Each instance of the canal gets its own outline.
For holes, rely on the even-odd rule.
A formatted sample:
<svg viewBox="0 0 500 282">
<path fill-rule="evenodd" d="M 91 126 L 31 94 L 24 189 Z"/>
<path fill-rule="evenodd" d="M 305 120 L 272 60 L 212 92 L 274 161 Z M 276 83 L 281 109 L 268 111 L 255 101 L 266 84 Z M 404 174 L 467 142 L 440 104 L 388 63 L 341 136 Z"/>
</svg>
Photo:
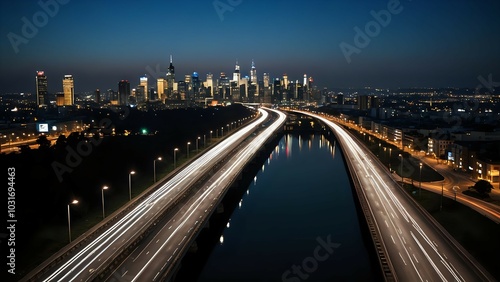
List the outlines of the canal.
<svg viewBox="0 0 500 282">
<path fill-rule="evenodd" d="M 197 278 L 199 282 L 216 281 L 382 281 L 377 259 L 374 255 L 373 247 L 365 227 L 363 215 L 358 209 L 341 153 L 334 140 L 319 134 L 288 134 L 283 136 L 246 189 L 241 200 L 231 212 L 229 220 L 225 225 L 218 241 L 208 254 Z"/>
</svg>

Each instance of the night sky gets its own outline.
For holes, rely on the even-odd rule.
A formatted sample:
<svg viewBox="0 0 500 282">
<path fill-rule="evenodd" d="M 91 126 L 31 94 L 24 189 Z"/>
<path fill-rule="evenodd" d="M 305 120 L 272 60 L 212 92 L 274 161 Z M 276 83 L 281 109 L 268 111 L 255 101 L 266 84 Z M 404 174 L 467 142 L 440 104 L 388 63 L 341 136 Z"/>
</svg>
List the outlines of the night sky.
<svg viewBox="0 0 500 282">
<path fill-rule="evenodd" d="M 97 89 L 116 89 L 118 80 L 128 79 L 132 86 L 139 85 L 139 76 L 147 74 L 155 81 L 157 67 L 165 74 L 169 61 L 169 54 L 173 55 L 177 80 L 183 80 L 184 75 L 197 71 L 203 81 L 207 72 L 213 73 L 216 78 L 222 71 L 232 77 L 235 61 L 239 61 L 243 75 L 249 75 L 251 60 L 255 60 L 259 80 L 266 71 L 273 77 L 280 77 L 286 72 L 291 80 L 302 79 L 304 72 L 313 77 L 318 86 L 335 87 L 474 87 L 479 83 L 478 76 L 486 77 L 491 73 L 494 81 L 500 81 L 500 0 L 411 1 L 377 0 L 353 1 L 306 1 L 214 0 L 185 1 L 167 0 L 125 1 L 41 0 L 42 3 L 58 3 L 58 12 L 47 14 L 37 1 L 2 1 L 0 12 L 1 27 L 0 92 L 35 92 L 35 70 L 44 70 L 48 78 L 49 92 L 62 91 L 62 78 L 64 74 L 74 74 L 76 93 Z M 370 11 L 378 12 L 392 10 L 391 18 L 381 25 L 370 23 L 374 18 Z M 369 41 L 355 43 L 355 26 L 364 31 L 367 25 L 371 27 Z M 350 64 L 339 47 L 343 41 L 359 51 L 351 55 Z M 23 30 L 23 17 L 38 26 L 36 32 Z"/>
</svg>

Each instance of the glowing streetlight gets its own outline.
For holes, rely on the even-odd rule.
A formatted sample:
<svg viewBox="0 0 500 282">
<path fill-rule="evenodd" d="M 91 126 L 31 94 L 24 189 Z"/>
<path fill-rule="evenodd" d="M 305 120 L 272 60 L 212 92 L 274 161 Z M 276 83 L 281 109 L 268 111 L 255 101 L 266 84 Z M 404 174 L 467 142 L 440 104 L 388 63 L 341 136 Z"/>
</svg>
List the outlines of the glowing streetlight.
<svg viewBox="0 0 500 282">
<path fill-rule="evenodd" d="M 189 145 L 192 143 L 188 142 L 187 142 L 187 158 L 189 158 Z"/>
<path fill-rule="evenodd" d="M 102 194 L 102 208 L 103 220 L 105 217 L 105 211 L 104 196 L 104 190 L 106 190 L 110 187 L 106 186 L 103 186 L 101 190 Z"/>
<path fill-rule="evenodd" d="M 419 182 L 419 197 L 421 197 L 421 183 L 422 171 L 422 167 L 423 165 L 421 161 L 419 164 L 420 172 L 419 179 L 420 177 Z"/>
<path fill-rule="evenodd" d="M 77 204 L 78 202 L 78 200 L 73 200 L 72 202 L 67 205 L 68 219 L 68 224 L 69 240 L 70 244 L 72 240 L 71 235 L 71 230 L 70 213 L 70 205 L 73 204 Z"/>
<path fill-rule="evenodd" d="M 163 159 L 161 157 L 157 157 L 159 158 L 155 159 L 153 163 L 154 163 L 154 184 L 156 181 L 156 162 L 157 160 L 160 161 Z"/>
<path fill-rule="evenodd" d="M 135 171 L 131 171 L 129 174 L 129 200 L 131 200 L 131 176 L 135 174 Z"/>
<path fill-rule="evenodd" d="M 196 142 L 196 153 L 198 153 L 199 147 L 199 141 L 201 137 L 197 137 Z"/>
<path fill-rule="evenodd" d="M 400 173 L 401 171 L 401 177 L 402 185 L 404 184 L 403 169 L 403 158 L 402 154 L 399 154 L 399 157 L 401 157 L 401 168 Z"/>
<path fill-rule="evenodd" d="M 176 168 L 176 153 L 178 150 L 178 148 L 175 148 L 174 151 L 174 168 Z"/>
</svg>

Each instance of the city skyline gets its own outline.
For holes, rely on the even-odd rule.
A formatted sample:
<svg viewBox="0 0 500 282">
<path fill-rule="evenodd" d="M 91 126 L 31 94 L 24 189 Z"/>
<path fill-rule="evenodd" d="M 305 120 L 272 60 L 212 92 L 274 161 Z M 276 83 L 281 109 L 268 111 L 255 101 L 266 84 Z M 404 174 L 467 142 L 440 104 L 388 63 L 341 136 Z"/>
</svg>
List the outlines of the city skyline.
<svg viewBox="0 0 500 282">
<path fill-rule="evenodd" d="M 140 5 L 132 1 L 125 1 L 118 5 L 111 3 L 50 0 L 31 3 L 2 3 L 2 32 L 0 80 L 3 92 L 35 92 L 33 72 L 44 69 L 49 80 L 48 89 L 50 93 L 62 91 L 58 82 L 66 73 L 75 76 L 75 92 L 83 92 L 98 89 L 115 89 L 118 81 L 128 78 L 134 85 L 144 73 L 154 78 L 158 70 L 167 73 L 169 55 L 173 54 L 178 76 L 198 72 L 202 78 L 210 71 L 216 78 L 220 72 L 232 74 L 235 60 L 240 62 L 242 76 L 250 75 L 251 60 L 256 62 L 259 80 L 265 71 L 272 77 L 281 77 L 285 72 L 291 78 L 300 80 L 304 73 L 315 78 L 319 87 L 340 88 L 372 86 L 384 88 L 407 87 L 475 87 L 478 83 L 478 77 L 492 75 L 494 81 L 499 81 L 500 39 L 492 35 L 497 32 L 495 15 L 500 11 L 500 4 L 494 1 L 475 3 L 464 1 L 441 3 L 398 1 L 364 1 L 359 3 L 282 1 L 207 1 L 171 2 L 149 1 Z"/>
</svg>

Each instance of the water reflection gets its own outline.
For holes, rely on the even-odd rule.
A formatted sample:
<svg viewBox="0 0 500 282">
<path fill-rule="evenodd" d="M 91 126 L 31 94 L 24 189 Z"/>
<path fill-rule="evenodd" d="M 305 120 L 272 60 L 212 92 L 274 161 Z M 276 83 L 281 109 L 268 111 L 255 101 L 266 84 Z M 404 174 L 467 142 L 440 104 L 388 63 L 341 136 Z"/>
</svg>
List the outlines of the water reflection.
<svg viewBox="0 0 500 282">
<path fill-rule="evenodd" d="M 367 247 L 363 242 L 358 215 L 354 201 L 349 179 L 341 155 L 337 152 L 336 142 L 321 135 L 286 135 L 281 139 L 251 183 L 252 196 L 249 196 L 249 188 L 240 201 L 220 239 L 220 243 L 214 248 L 207 261 L 198 281 L 281 281 L 283 273 L 293 265 L 300 265 L 311 253 L 317 245 L 316 237 L 326 238 L 330 236 L 332 241 L 342 245 L 326 260 L 321 262 L 315 271 L 310 274 L 308 281 L 374 281 L 375 272 L 373 267 L 378 267 L 378 262 L 370 260 Z"/>
</svg>

